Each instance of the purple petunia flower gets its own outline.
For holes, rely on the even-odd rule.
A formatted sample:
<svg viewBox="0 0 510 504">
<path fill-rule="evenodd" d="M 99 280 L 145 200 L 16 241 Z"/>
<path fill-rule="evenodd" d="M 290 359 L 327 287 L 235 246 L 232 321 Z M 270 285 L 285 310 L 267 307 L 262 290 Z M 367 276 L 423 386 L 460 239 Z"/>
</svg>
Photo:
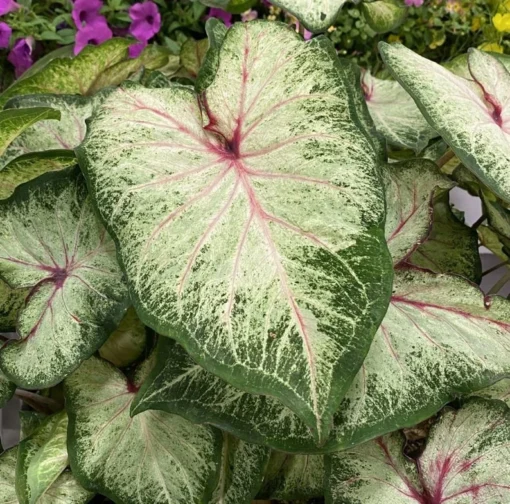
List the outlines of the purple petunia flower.
<svg viewBox="0 0 510 504">
<path fill-rule="evenodd" d="M 135 58 L 139 57 L 143 50 L 147 47 L 148 43 L 147 41 L 140 41 L 131 45 L 129 48 L 129 55 L 131 58 Z"/>
<path fill-rule="evenodd" d="M 0 22 L 0 48 L 4 49 L 9 47 L 10 39 L 12 34 L 12 30 L 11 28 L 8 24 L 4 22 Z"/>
<path fill-rule="evenodd" d="M 2 16 L 9 13 L 21 8 L 21 7 L 22 6 L 13 0 L 0 0 L 0 16 Z"/>
<path fill-rule="evenodd" d="M 161 25 L 161 16 L 157 5 L 151 1 L 147 1 L 147 2 L 134 4 L 129 10 L 129 14 L 132 20 L 129 31 L 135 38 L 141 42 L 145 41 L 146 42 L 156 35 L 160 29 Z"/>
<path fill-rule="evenodd" d="M 424 4 L 424 0 L 405 0 L 405 4 L 408 6 L 414 6 L 418 7 Z"/>
<path fill-rule="evenodd" d="M 34 37 L 28 37 L 26 38 L 18 39 L 14 45 L 8 56 L 8 61 L 14 65 L 16 78 L 20 76 L 33 64 L 33 59 L 32 54 L 35 43 Z"/>
<path fill-rule="evenodd" d="M 312 38 L 313 34 L 313 33 L 309 31 L 305 28 L 303 34 L 304 40 L 306 40 L 306 41 Z M 300 25 L 298 20 L 296 23 L 296 32 L 299 32 Z"/>
<path fill-rule="evenodd" d="M 72 13 L 72 17 L 76 26 L 79 30 L 83 27 L 94 22 L 97 18 L 101 17 L 100 11 L 103 6 L 103 2 L 100 0 L 76 0 L 74 3 Z"/>
<path fill-rule="evenodd" d="M 206 19 L 213 18 L 221 19 L 224 23 L 226 27 L 230 27 L 232 24 L 232 14 L 228 12 L 218 8 L 210 8 L 208 14 L 206 15 Z"/>
<path fill-rule="evenodd" d="M 113 35 L 111 29 L 110 29 L 104 16 L 99 16 L 90 23 L 78 30 L 75 41 L 74 54 L 76 55 L 80 53 L 86 45 L 90 44 L 94 45 L 98 45 L 112 38 Z"/>
</svg>

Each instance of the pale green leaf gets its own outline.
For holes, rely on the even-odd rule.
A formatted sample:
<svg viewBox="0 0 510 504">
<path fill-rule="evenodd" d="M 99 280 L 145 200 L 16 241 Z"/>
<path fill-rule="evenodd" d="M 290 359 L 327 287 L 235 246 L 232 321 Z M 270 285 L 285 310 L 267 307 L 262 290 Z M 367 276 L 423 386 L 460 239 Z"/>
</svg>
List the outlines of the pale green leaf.
<svg viewBox="0 0 510 504">
<path fill-rule="evenodd" d="M 50 151 L 34 153 L 19 156 L 7 164 L 0 172 L 0 199 L 6 199 L 10 197 L 18 186 L 34 179 L 47 172 L 58 171 L 74 166 L 77 162 L 73 151 L 65 150 L 50 150 Z"/>
<path fill-rule="evenodd" d="M 391 45 L 380 43 L 380 52 L 386 64 L 394 76 L 404 87 L 414 99 L 429 123 L 451 147 L 461 162 L 498 196 L 506 200 L 510 200 L 510 180 L 508 168 L 510 164 L 510 114 L 507 103 L 510 97 L 510 74 L 498 60 L 481 51 L 473 50 L 468 54 L 471 79 L 465 79 L 454 74 L 437 64 L 418 55 L 401 45 Z"/>
<path fill-rule="evenodd" d="M 50 120 L 53 122 L 60 119 L 61 115 L 59 111 L 46 106 L 22 110 L 4 110 L 0 112 L 0 158 L 4 154 L 13 141 L 28 128 L 40 121 Z"/>
<path fill-rule="evenodd" d="M 23 440 L 35 432 L 39 428 L 42 423 L 47 417 L 45 414 L 33 411 L 23 410 L 19 410 L 20 430 L 20 439 Z"/>
<path fill-rule="evenodd" d="M 112 363 L 117 367 L 124 367 L 129 365 L 141 356 L 145 347 L 146 339 L 146 330 L 136 314 L 135 310 L 131 307 L 127 311 L 118 328 L 111 334 L 106 342 L 99 348 L 99 353 L 102 358 Z"/>
<path fill-rule="evenodd" d="M 128 278 L 135 307 L 142 321 L 162 334 L 174 336 L 200 364 L 232 384 L 253 393 L 270 393 L 294 410 L 309 425 L 318 439 L 324 440 L 331 428 L 332 416 L 363 359 L 385 310 L 391 287 L 391 264 L 383 236 L 384 200 L 378 168 L 379 155 L 365 133 L 368 126 L 355 107 L 355 84 L 358 78 L 350 63 L 337 61 L 333 47 L 325 40 L 305 44 L 296 34 L 279 24 L 261 21 L 234 25 L 224 39 L 216 77 L 199 100 L 189 88 L 148 89 L 133 85 L 114 91 L 91 121 L 86 141 L 76 150 L 100 214 L 118 244 L 120 260 Z"/>
<path fill-rule="evenodd" d="M 416 463 L 403 457 L 403 437 L 396 433 L 339 453 L 327 458 L 326 490 L 327 494 L 326 503 L 331 504 L 468 504 L 472 503 L 501 504 L 509 503 L 510 489 L 510 459 L 507 454 L 510 441 L 510 413 L 507 405 L 499 401 L 488 401 L 479 399 L 470 401 L 458 411 L 447 410 L 432 429 L 424 452 Z"/>
<path fill-rule="evenodd" d="M 378 0 L 374 1 L 361 3 L 361 9 L 368 24 L 376 33 L 386 33 L 393 30 L 402 24 L 406 18 L 408 9 L 401 0 Z"/>
<path fill-rule="evenodd" d="M 208 39 L 205 39 L 197 41 L 190 37 L 182 46 L 180 56 L 182 65 L 192 78 L 196 78 L 201 68 L 207 51 L 209 47 L 209 43 Z"/>
<path fill-rule="evenodd" d="M 3 452 L 0 456 L 0 504 L 18 504 L 15 487 L 15 474 L 17 454 L 17 448 L 15 447 Z"/>
<path fill-rule="evenodd" d="M 494 254 L 502 261 L 510 261 L 510 240 L 495 231 L 489 226 L 482 225 L 477 228 L 477 233 L 481 244 L 491 251 Z"/>
<path fill-rule="evenodd" d="M 324 457 L 315 455 L 291 455 L 279 452 L 273 452 L 267 470 L 263 488 L 258 497 L 265 499 L 285 500 L 308 499 L 324 496 Z"/>
<path fill-rule="evenodd" d="M 14 97 L 22 95 L 45 94 L 74 94 L 87 95 L 97 90 L 95 84 L 101 76 L 107 69 L 128 58 L 128 47 L 132 42 L 126 39 L 114 38 L 98 46 L 89 45 L 77 56 L 73 58 L 65 57 L 58 57 L 51 60 L 39 70 L 22 79 L 15 81 L 0 97 L 0 106 L 3 107 L 8 100 Z M 104 87 L 110 84 L 103 82 Z"/>
<path fill-rule="evenodd" d="M 16 389 L 16 385 L 7 379 L 0 370 L 0 408 L 3 408 L 8 401 L 12 398 Z"/>
<path fill-rule="evenodd" d="M 63 472 L 58 478 L 54 484 L 41 496 L 37 502 L 37 504 L 85 504 L 89 502 L 93 496 L 94 493 L 84 489 L 70 472 Z"/>
<path fill-rule="evenodd" d="M 361 84 L 370 114 L 375 124 L 377 130 L 386 140 L 391 145 L 403 148 L 411 149 L 418 153 L 426 147 L 430 140 L 439 135 L 430 127 L 411 97 L 397 81 L 379 79 L 371 75 L 370 70 L 362 70 Z"/>
<path fill-rule="evenodd" d="M 475 396 L 484 398 L 489 399 L 495 399 L 503 401 L 510 407 L 510 379 L 505 378 L 488 387 L 478 391 L 472 395 Z"/>
<path fill-rule="evenodd" d="M 68 445 L 72 471 L 84 487 L 107 496 L 116 502 L 127 504 L 198 504 L 208 502 L 217 482 L 217 476 L 221 455 L 221 435 L 209 427 L 197 426 L 178 416 L 160 412 L 147 411 L 130 419 L 129 409 L 139 384 L 140 374 L 133 382 L 129 382 L 124 375 L 110 364 L 97 358 L 91 358 L 83 363 L 65 382 L 66 403 L 70 419 Z"/>
<path fill-rule="evenodd" d="M 419 244 L 429 233 L 432 217 L 432 200 L 436 189 L 449 189 L 454 184 L 442 175 L 436 164 L 423 158 L 384 165 L 383 178 L 386 188 L 387 212 L 385 230 L 386 240 L 395 265 L 399 263 L 413 252 Z"/>
<path fill-rule="evenodd" d="M 83 179 L 77 170 L 44 175 L 33 182 L 19 186 L 13 197 L 0 203 L 0 220 L 3 224 L 0 230 L 0 276 L 14 288 L 31 288 L 17 324 L 19 339 L 8 344 L 0 351 L 0 366 L 7 377 L 23 388 L 47 388 L 59 382 L 101 346 L 120 321 L 128 304 L 127 290 L 116 260 L 114 243 L 95 217 Z"/>
<path fill-rule="evenodd" d="M 438 195 L 435 199 L 433 209 L 432 226 L 426 239 L 413 253 L 408 259 L 408 263 L 437 273 L 457 274 L 466 278 L 477 284 L 481 281 L 482 267 L 478 247 L 478 238 L 477 231 L 462 223 L 454 214 L 449 202 L 449 194 L 445 192 Z"/>
<path fill-rule="evenodd" d="M 262 486 L 265 471 L 270 455 L 270 448 L 244 442 L 224 432 L 221 463 L 218 484 L 213 494 L 210 504 L 250 504 Z"/>
<path fill-rule="evenodd" d="M 10 332 L 14 330 L 19 314 L 24 306 L 25 304 L 25 300 L 29 292 L 29 289 L 13 289 L 0 279 L 0 331 L 5 332 Z"/>
</svg>

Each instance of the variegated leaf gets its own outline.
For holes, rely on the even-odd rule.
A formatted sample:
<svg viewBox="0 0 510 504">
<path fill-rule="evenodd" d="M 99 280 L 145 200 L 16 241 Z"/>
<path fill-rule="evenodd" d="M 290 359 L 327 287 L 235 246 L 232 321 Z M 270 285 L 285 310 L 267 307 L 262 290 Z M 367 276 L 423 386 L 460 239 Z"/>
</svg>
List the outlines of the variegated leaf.
<svg viewBox="0 0 510 504">
<path fill-rule="evenodd" d="M 58 478 L 54 484 L 41 496 L 37 502 L 37 504 L 85 504 L 89 502 L 95 494 L 85 489 L 84 489 L 70 472 L 63 472 Z"/>
<path fill-rule="evenodd" d="M 488 399 L 495 399 L 503 401 L 510 407 L 510 380 L 508 377 L 497 382 L 489 387 L 485 388 L 474 393 L 473 396 L 480 397 Z"/>
<path fill-rule="evenodd" d="M 510 240 L 495 231 L 489 226 L 482 225 L 477 228 L 477 232 L 480 243 L 482 245 L 488 249 L 502 261 L 510 261 Z"/>
<path fill-rule="evenodd" d="M 368 24 L 376 33 L 386 33 L 393 30 L 402 24 L 406 18 L 408 9 L 400 0 L 374 0 L 376 1 L 365 2 L 361 3 L 361 9 Z"/>
<path fill-rule="evenodd" d="M 16 385 L 10 381 L 5 377 L 0 370 L 0 408 L 3 408 L 8 401 L 12 398 L 16 389 Z"/>
<path fill-rule="evenodd" d="M 0 199 L 6 199 L 10 197 L 18 186 L 34 179 L 47 172 L 58 171 L 74 166 L 77 162 L 73 151 L 59 150 L 50 150 L 52 151 L 41 152 L 22 155 L 14 159 L 3 168 L 0 172 Z"/>
<path fill-rule="evenodd" d="M 315 0 L 311 2 L 308 0 L 270 0 L 271 3 L 294 15 L 307 29 L 315 33 L 320 32 L 325 32 L 335 21 L 341 9 L 347 0 Z"/>
<path fill-rule="evenodd" d="M 12 332 L 15 328 L 18 317 L 25 303 L 25 300 L 29 292 L 29 289 L 13 289 L 7 284 L 0 279 L 0 332 Z"/>
<path fill-rule="evenodd" d="M 17 137 L 33 125 L 40 121 L 48 123 L 60 119 L 61 115 L 59 111 L 46 106 L 22 110 L 4 110 L 0 112 L 0 160 L 8 148 Z"/>
<path fill-rule="evenodd" d="M 458 411 L 446 411 L 432 429 L 424 452 L 415 464 L 403 456 L 403 438 L 398 432 L 327 458 L 327 474 L 326 478 L 327 504 L 378 504 L 382 503 L 401 504 L 468 504 L 472 503 L 503 504 L 509 502 L 510 490 L 510 459 L 508 455 L 508 447 L 510 443 L 510 410 L 503 402 L 477 399 L 470 401 Z"/>
<path fill-rule="evenodd" d="M 331 427 L 333 414 L 364 357 L 385 310 L 393 273 L 383 236 L 384 200 L 373 142 L 365 137 L 366 127 L 355 108 L 355 83 L 359 77 L 350 63 L 339 63 L 327 39 L 304 43 L 295 33 L 276 23 L 256 22 L 234 25 L 223 40 L 216 78 L 199 99 L 189 88 L 147 89 L 132 85 L 113 92 L 91 122 L 86 141 L 76 150 L 101 215 L 118 243 L 121 262 L 128 278 L 135 307 L 143 322 L 164 334 L 172 334 L 203 366 L 238 387 L 254 393 L 270 393 L 293 409 L 313 430 L 317 438 L 324 441 Z"/>
<path fill-rule="evenodd" d="M 426 147 L 430 140 L 438 136 L 438 135 L 427 122 L 411 97 L 397 81 L 380 79 L 372 76 L 369 70 L 362 70 L 361 84 L 370 114 L 375 124 L 377 131 L 382 134 L 389 144 L 398 147 L 411 149 L 418 153 Z"/>
<path fill-rule="evenodd" d="M 65 382 L 66 403 L 70 419 L 68 445 L 71 465 L 73 473 L 84 487 L 107 496 L 116 502 L 127 504 L 200 504 L 209 501 L 217 482 L 217 472 L 221 456 L 221 434 L 208 427 L 195 425 L 178 416 L 165 413 L 148 411 L 130 419 L 129 412 L 130 405 L 144 375 L 144 370 L 140 371 L 132 382 L 109 363 L 96 358 L 91 358 L 83 363 Z"/>
<path fill-rule="evenodd" d="M 145 347 L 146 339 L 146 329 L 136 314 L 135 310 L 131 306 L 126 313 L 119 326 L 109 337 L 99 350 L 99 353 L 102 358 L 112 363 L 117 367 L 123 367 L 127 366 L 139 358 L 142 354 Z"/>
<path fill-rule="evenodd" d="M 385 232 L 387 243 L 395 265 L 400 262 L 414 251 L 421 241 L 428 235 L 432 217 L 432 199 L 436 189 L 449 189 L 454 184 L 441 174 L 436 164 L 423 158 L 385 165 L 383 172 L 383 178 L 386 188 L 387 214 Z"/>
<path fill-rule="evenodd" d="M 3 452 L 0 456 L 0 504 L 17 504 L 18 502 L 15 487 L 15 476 L 17 453 L 17 448 L 15 447 Z"/>
<path fill-rule="evenodd" d="M 89 45 L 77 56 L 73 58 L 65 57 L 54 58 L 36 72 L 14 82 L 0 97 L 0 107 L 2 107 L 12 98 L 23 95 L 44 94 L 72 94 L 87 95 L 97 91 L 96 83 L 103 73 L 118 63 L 128 58 L 128 48 L 132 42 L 126 39 L 114 38 L 98 46 Z M 103 82 L 104 88 L 112 82 Z"/>
<path fill-rule="evenodd" d="M 510 75 L 504 66 L 496 59 L 486 53 L 472 49 L 468 56 L 470 80 L 459 77 L 437 64 L 418 55 L 401 45 L 389 45 L 381 42 L 380 49 L 382 57 L 394 76 L 404 87 L 414 99 L 429 123 L 451 147 L 462 163 L 496 194 L 506 200 L 510 200 L 510 180 L 508 168 L 510 161 L 510 109 L 507 102 L 510 95 Z"/>
<path fill-rule="evenodd" d="M 95 217 L 83 179 L 77 170 L 48 174 L 18 188 L 13 197 L 0 203 L 0 276 L 13 288 L 31 288 L 17 325 L 20 339 L 9 343 L 0 351 L 0 366 L 7 377 L 23 388 L 47 388 L 59 382 L 102 345 L 108 336 L 118 325 L 128 304 L 127 290 L 116 260 L 114 244 Z"/>
<path fill-rule="evenodd" d="M 270 449 L 259 445 L 249 444 L 228 434 L 224 433 L 222 455 L 218 484 L 213 494 L 210 504 L 250 504 L 262 486 L 265 471 L 270 455 Z"/>
<path fill-rule="evenodd" d="M 281 500 L 310 499 L 324 496 L 324 457 L 315 455 L 291 455 L 279 452 L 273 452 L 269 461 L 263 488 L 259 494 L 258 498 Z"/>
<path fill-rule="evenodd" d="M 41 425 L 47 417 L 44 413 L 34 411 L 24 410 L 19 410 L 20 432 L 20 439 L 21 441 L 33 434 Z"/>
<path fill-rule="evenodd" d="M 68 420 L 66 412 L 61 412 L 46 419 L 29 437 L 24 439 L 19 445 L 16 472 L 16 490 L 20 504 L 36 504 L 40 499 L 53 484 L 68 465 L 67 445 L 66 441 Z"/>
<path fill-rule="evenodd" d="M 104 99 L 109 91 L 109 89 L 92 97 L 84 97 L 73 95 L 37 95 L 16 97 L 8 102 L 6 106 L 8 111 L 26 112 L 44 107 L 48 107 L 59 112 L 60 121 L 48 120 L 41 120 L 27 128 L 11 143 L 0 159 L 0 167 L 4 167 L 8 163 L 20 155 L 51 150 L 71 150 L 78 146 L 84 139 L 86 131 L 85 120 L 91 116 L 94 110 Z"/>
<path fill-rule="evenodd" d="M 457 56 L 452 60 L 441 64 L 450 71 L 455 74 L 466 79 L 471 80 L 472 78 L 469 70 L 468 61 L 468 54 L 464 53 Z M 503 54 L 492 52 L 491 51 L 490 55 L 498 60 L 506 69 L 510 71 L 510 56 Z"/>
<path fill-rule="evenodd" d="M 456 274 L 464 277 L 477 284 L 481 282 L 482 268 L 478 247 L 478 236 L 477 231 L 462 223 L 453 213 L 449 200 L 449 194 L 445 192 L 436 196 L 433 208 L 432 226 L 426 239 L 413 253 L 407 261 L 409 264 L 438 273 Z"/>
<path fill-rule="evenodd" d="M 209 47 L 209 43 L 208 39 L 204 39 L 197 41 L 190 37 L 182 46 L 180 54 L 181 62 L 182 65 L 192 78 L 196 78 L 203 64 L 206 53 Z"/>
</svg>

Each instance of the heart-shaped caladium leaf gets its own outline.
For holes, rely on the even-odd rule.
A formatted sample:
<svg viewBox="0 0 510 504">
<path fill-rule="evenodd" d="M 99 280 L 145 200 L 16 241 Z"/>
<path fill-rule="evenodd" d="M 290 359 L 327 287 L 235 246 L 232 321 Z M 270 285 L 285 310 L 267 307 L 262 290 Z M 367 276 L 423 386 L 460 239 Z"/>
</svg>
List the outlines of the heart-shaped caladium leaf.
<svg viewBox="0 0 510 504">
<path fill-rule="evenodd" d="M 383 135 L 388 144 L 398 147 L 411 149 L 418 153 L 426 147 L 430 140 L 439 135 L 431 128 L 411 97 L 397 81 L 377 78 L 371 75 L 370 71 L 362 69 L 361 84 L 370 114 L 379 133 Z"/>
<path fill-rule="evenodd" d="M 335 425 L 331 436 L 323 446 L 316 446 L 304 423 L 287 408 L 272 397 L 246 394 L 207 372 L 193 361 L 179 345 L 168 339 L 160 339 L 156 364 L 140 391 L 132 409 L 134 414 L 150 409 L 159 409 L 184 416 L 197 423 L 206 422 L 223 428 L 248 441 L 267 444 L 276 449 L 291 452 L 330 452 L 351 446 L 398 428 L 410 426 L 427 418 L 453 399 L 489 385 L 510 372 L 510 347 L 508 343 L 510 302 L 498 297 L 485 299 L 479 290 L 460 278 L 432 274 L 417 270 L 399 270 L 396 275 L 393 296 L 387 313 L 375 337 L 366 359 L 335 416 Z"/>
<path fill-rule="evenodd" d="M 137 360 L 142 354 L 147 340 L 146 329 L 136 314 L 135 310 L 131 306 L 126 313 L 119 326 L 109 337 L 99 350 L 99 355 L 104 359 L 112 363 L 117 367 L 125 367 Z"/>
<path fill-rule="evenodd" d="M 4 407 L 7 402 L 12 398 L 16 389 L 16 385 L 6 378 L 0 370 L 0 408 Z"/>
<path fill-rule="evenodd" d="M 44 420 L 41 425 L 18 445 L 18 451 L 16 471 L 16 490 L 20 504 L 33 504 L 37 503 L 68 465 L 67 442 L 67 431 L 68 421 L 66 412 L 61 412 Z"/>
<path fill-rule="evenodd" d="M 432 216 L 432 203 L 434 192 L 438 189 L 450 189 L 454 184 L 441 174 L 436 164 L 423 158 L 385 165 L 383 172 L 383 178 L 386 188 L 387 214 L 385 228 L 386 240 L 395 265 L 397 264 L 413 252 L 419 244 L 429 233 Z"/>
<path fill-rule="evenodd" d="M 404 87 L 414 99 L 429 123 L 450 146 L 461 161 L 470 170 L 497 195 L 506 200 L 510 200 L 510 180 L 508 168 L 510 164 L 510 108 L 507 103 L 510 92 L 510 74 L 498 60 L 484 52 L 472 49 L 468 57 L 468 65 L 471 78 L 467 79 L 457 76 L 439 65 L 418 55 L 401 45 L 391 45 L 380 43 L 380 52 L 386 64 L 394 76 Z"/>
<path fill-rule="evenodd" d="M 76 170 L 44 175 L 37 180 L 19 187 L 13 197 L 0 203 L 0 275 L 12 288 L 31 288 L 19 318 L 17 328 L 20 339 L 3 347 L 0 353 L 0 366 L 7 377 L 24 388 L 47 388 L 59 382 L 102 345 L 108 336 L 118 325 L 128 305 L 127 290 L 115 256 L 115 245 L 96 218 L 81 174 Z"/>
<path fill-rule="evenodd" d="M 508 446 L 510 442 L 510 410 L 502 401 L 470 400 L 461 410 L 445 412 L 431 430 L 425 451 L 415 463 L 403 457 L 403 437 L 397 433 L 372 441 L 364 445 L 327 457 L 326 481 L 327 503 L 332 504 L 466 504 L 470 503 L 503 504 L 509 501 L 510 491 L 510 460 L 508 456 Z"/>
<path fill-rule="evenodd" d="M 94 357 L 84 362 L 65 382 L 65 396 L 70 420 L 68 446 L 72 471 L 83 486 L 107 496 L 116 502 L 127 504 L 199 504 L 209 501 L 217 482 L 217 474 L 221 457 L 221 434 L 209 427 L 194 425 L 181 417 L 161 412 L 147 411 L 133 418 L 129 414 L 130 405 L 145 373 L 144 365 L 132 382 L 109 363 Z"/>
<path fill-rule="evenodd" d="M 29 109 L 17 110 L 13 109 L 0 112 L 0 159 L 4 156 L 9 147 L 16 138 L 26 130 L 39 121 L 43 121 L 47 123 L 59 120 L 61 116 L 60 111 L 51 108 L 46 105 L 41 107 L 34 107 Z"/>
<path fill-rule="evenodd" d="M 449 203 L 449 194 L 445 192 L 436 196 L 433 207 L 432 227 L 426 239 L 412 254 L 407 260 L 408 263 L 436 273 L 456 274 L 464 277 L 479 285 L 482 275 L 482 269 L 480 257 L 478 250 L 478 231 L 467 226 L 456 217 Z"/>
<path fill-rule="evenodd" d="M 209 504 L 250 504 L 257 494 L 262 486 L 271 451 L 268 447 L 246 443 L 224 432 L 223 441 L 222 456 L 218 483 Z"/>
<path fill-rule="evenodd" d="M 315 455 L 291 455 L 280 452 L 273 452 L 269 461 L 263 487 L 258 497 L 263 499 L 280 500 L 290 500 L 319 498 L 324 496 L 324 457 Z"/>
<path fill-rule="evenodd" d="M 336 408 L 362 362 L 387 305 L 391 287 L 392 269 L 383 234 L 384 198 L 378 168 L 379 158 L 355 107 L 354 86 L 359 77 L 350 63 L 340 63 L 327 39 L 304 43 L 293 31 L 276 23 L 257 22 L 234 25 L 224 38 L 215 79 L 200 97 L 181 85 L 165 89 L 148 89 L 132 85 L 111 93 L 90 123 L 87 139 L 76 151 L 99 210 L 118 245 L 120 260 L 127 275 L 135 307 L 143 322 L 162 333 L 176 338 L 201 365 L 243 390 L 273 395 L 294 410 L 322 441 L 327 437 Z"/>
<path fill-rule="evenodd" d="M 33 109 L 50 108 L 60 115 L 60 121 L 50 120 L 40 120 L 28 127 L 12 141 L 0 159 L 1 168 L 20 155 L 51 150 L 71 150 L 78 146 L 84 139 L 86 131 L 85 121 L 91 116 L 94 110 L 104 99 L 111 90 L 106 90 L 91 97 L 82 97 L 74 95 L 42 95 L 20 96 L 9 101 L 6 106 L 6 112 L 28 113 Z"/>
<path fill-rule="evenodd" d="M 45 173 L 50 172 L 59 171 L 73 166 L 77 163 L 75 155 L 73 151 L 65 150 L 52 150 L 48 151 L 28 154 L 19 156 L 8 163 L 0 172 L 0 199 L 6 199 L 10 197 L 18 186 L 34 179 Z"/>
</svg>

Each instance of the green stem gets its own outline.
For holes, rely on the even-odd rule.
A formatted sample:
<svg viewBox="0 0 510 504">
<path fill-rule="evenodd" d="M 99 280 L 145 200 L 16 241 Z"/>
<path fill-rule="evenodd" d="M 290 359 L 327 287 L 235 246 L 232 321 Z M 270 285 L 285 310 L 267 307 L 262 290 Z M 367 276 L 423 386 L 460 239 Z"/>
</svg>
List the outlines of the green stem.
<svg viewBox="0 0 510 504">
<path fill-rule="evenodd" d="M 58 402 L 52 399 L 33 392 L 22 389 L 16 389 L 15 395 L 21 399 L 26 403 L 37 411 L 44 413 L 54 413 L 62 410 L 63 406 Z"/>
<path fill-rule="evenodd" d="M 488 291 L 487 295 L 493 295 L 498 294 L 498 293 L 506 284 L 510 279 L 510 271 L 507 271 L 503 277 L 499 279 L 493 287 Z"/>
<path fill-rule="evenodd" d="M 474 230 L 475 230 L 486 220 L 486 216 L 485 214 L 481 214 L 483 215 L 470 227 Z"/>
<path fill-rule="evenodd" d="M 482 273 L 482 277 L 489 274 L 503 266 L 508 265 L 509 261 L 507 260 L 500 263 L 499 263 L 492 267 Z"/>
</svg>

